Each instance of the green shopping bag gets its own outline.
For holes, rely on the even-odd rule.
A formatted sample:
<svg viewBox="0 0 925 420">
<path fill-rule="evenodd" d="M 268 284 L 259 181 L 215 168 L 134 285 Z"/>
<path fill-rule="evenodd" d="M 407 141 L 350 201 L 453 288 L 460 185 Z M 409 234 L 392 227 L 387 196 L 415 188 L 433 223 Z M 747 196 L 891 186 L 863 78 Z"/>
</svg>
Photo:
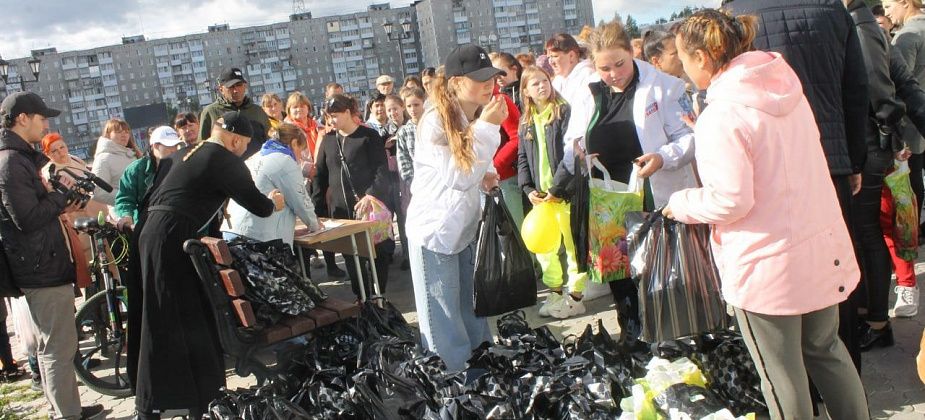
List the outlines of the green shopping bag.
<svg viewBox="0 0 925 420">
<path fill-rule="evenodd" d="M 885 232 L 892 233 L 897 255 L 904 260 L 913 262 L 917 258 L 918 238 L 919 232 L 918 207 L 915 196 L 911 186 L 910 177 L 910 169 L 906 161 L 897 161 L 894 166 L 895 170 L 884 178 L 885 188 L 889 189 L 892 196 L 894 213 L 895 212 L 893 232 Z"/>
<path fill-rule="evenodd" d="M 634 165 L 628 184 L 612 180 L 608 171 L 598 160 L 588 158 L 588 166 L 592 165 L 602 172 L 603 179 L 589 177 L 589 222 L 588 229 L 589 251 L 589 274 L 593 282 L 601 283 L 630 277 L 629 261 L 626 238 L 627 232 L 624 222 L 625 216 L 628 212 L 638 212 L 643 210 L 644 198 L 643 194 L 644 180 L 638 176 L 638 166 Z"/>
</svg>

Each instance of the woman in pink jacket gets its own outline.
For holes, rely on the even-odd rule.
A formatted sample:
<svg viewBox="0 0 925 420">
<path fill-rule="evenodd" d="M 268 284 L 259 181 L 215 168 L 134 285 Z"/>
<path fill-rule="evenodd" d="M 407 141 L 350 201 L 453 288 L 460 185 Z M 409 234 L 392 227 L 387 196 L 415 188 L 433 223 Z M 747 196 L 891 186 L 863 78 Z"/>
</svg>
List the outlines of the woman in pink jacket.
<svg viewBox="0 0 925 420">
<path fill-rule="evenodd" d="M 832 419 L 869 419 L 864 389 L 843 343 L 838 339 L 838 303 L 846 299 L 859 281 L 859 271 L 819 141 L 819 133 L 798 77 L 778 53 L 751 51 L 757 27 L 753 16 L 734 18 L 715 10 L 702 10 L 682 23 L 676 42 L 685 71 L 700 90 L 707 90 L 707 106 L 695 124 L 696 157 L 703 188 L 682 190 L 672 195 L 664 213 L 682 223 L 706 223 L 714 225 L 712 244 L 722 280 L 723 297 L 734 307 L 740 329 L 761 376 L 763 393 L 773 419 L 812 419 L 807 372 L 821 393 Z"/>
</svg>

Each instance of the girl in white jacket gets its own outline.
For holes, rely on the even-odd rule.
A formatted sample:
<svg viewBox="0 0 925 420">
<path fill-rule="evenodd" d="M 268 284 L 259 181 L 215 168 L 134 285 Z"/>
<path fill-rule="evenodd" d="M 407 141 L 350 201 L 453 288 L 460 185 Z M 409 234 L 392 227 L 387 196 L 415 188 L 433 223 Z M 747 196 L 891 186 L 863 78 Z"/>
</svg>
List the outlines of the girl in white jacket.
<svg viewBox="0 0 925 420">
<path fill-rule="evenodd" d="M 505 101 L 492 95 L 495 77 L 502 71 L 494 68 L 486 52 L 479 47 L 470 44 L 458 47 L 447 57 L 444 72 L 436 75 L 430 95 L 433 107 L 427 110 L 418 125 L 413 162 L 415 176 L 411 185 L 412 198 L 409 207 L 406 227 L 416 306 L 423 346 L 441 356 L 450 370 L 462 370 L 474 347 L 492 339 L 486 318 L 474 316 L 473 293 L 474 248 L 480 211 L 480 186 L 486 191 L 498 185 L 498 178 L 493 169 L 493 157 L 500 143 L 500 124 L 508 115 Z"/>
</svg>

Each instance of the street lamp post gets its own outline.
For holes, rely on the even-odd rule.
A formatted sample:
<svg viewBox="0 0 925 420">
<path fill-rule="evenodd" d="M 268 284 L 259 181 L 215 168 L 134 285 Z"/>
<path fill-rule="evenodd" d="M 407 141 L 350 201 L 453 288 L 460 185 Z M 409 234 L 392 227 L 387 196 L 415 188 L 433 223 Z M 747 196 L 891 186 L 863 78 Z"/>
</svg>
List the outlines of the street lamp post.
<svg viewBox="0 0 925 420">
<path fill-rule="evenodd" d="M 25 91 L 25 83 L 37 83 L 41 68 L 41 60 L 35 57 L 27 62 L 34 77 L 34 80 L 29 81 L 25 80 L 21 74 L 19 76 L 20 90 Z M 0 76 L 4 82 L 8 87 L 9 69 L 11 63 L 0 58 Z"/>
<path fill-rule="evenodd" d="M 390 41 L 396 41 L 398 46 L 401 69 L 402 79 L 406 78 L 406 74 L 402 42 L 403 40 L 411 37 L 411 22 L 407 20 L 403 20 L 400 25 L 401 27 L 401 33 L 393 33 L 394 25 L 391 21 L 387 21 L 382 25 Z"/>
<path fill-rule="evenodd" d="M 479 43 L 483 46 L 487 46 L 488 52 L 493 52 L 493 48 L 494 44 L 499 40 L 498 35 L 493 32 L 487 35 L 483 34 L 478 36 Z"/>
</svg>

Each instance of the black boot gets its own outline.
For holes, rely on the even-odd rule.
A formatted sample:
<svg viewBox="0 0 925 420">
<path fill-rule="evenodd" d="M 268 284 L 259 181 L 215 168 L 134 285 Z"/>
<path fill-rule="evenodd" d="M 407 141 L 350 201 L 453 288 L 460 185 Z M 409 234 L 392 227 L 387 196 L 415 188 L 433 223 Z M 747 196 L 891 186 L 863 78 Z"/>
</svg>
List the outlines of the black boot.
<svg viewBox="0 0 925 420">
<path fill-rule="evenodd" d="M 868 325 L 863 330 L 860 336 L 859 343 L 860 350 L 863 352 L 868 351 L 876 347 L 889 347 L 894 345 L 894 338 L 892 329 L 890 323 L 888 322 L 882 329 L 874 329 Z"/>
</svg>

